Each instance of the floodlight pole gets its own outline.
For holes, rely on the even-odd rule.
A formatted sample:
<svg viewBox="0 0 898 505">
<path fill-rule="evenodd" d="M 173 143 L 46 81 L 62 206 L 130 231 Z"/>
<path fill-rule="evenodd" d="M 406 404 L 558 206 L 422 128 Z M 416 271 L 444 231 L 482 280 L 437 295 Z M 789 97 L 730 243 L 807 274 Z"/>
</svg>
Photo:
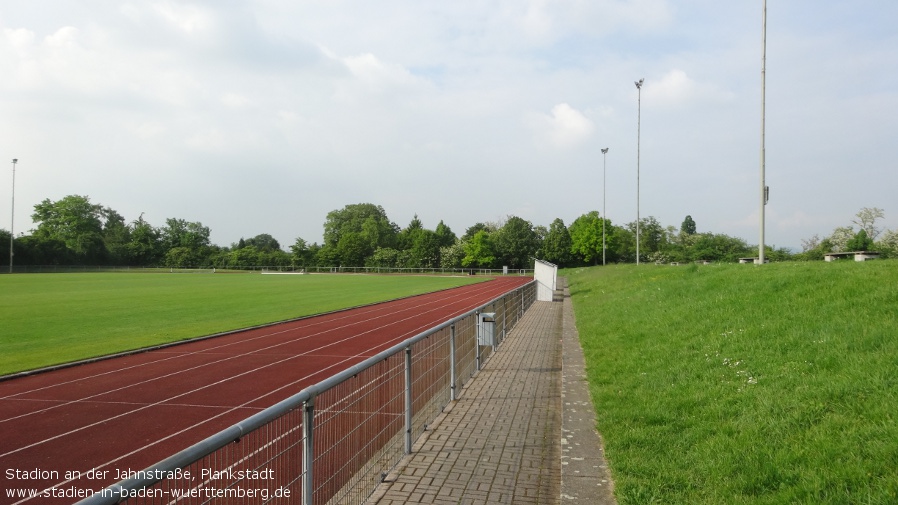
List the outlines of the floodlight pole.
<svg viewBox="0 0 898 505">
<path fill-rule="evenodd" d="M 637 209 L 636 232 L 636 264 L 639 265 L 640 261 L 640 147 L 641 125 L 641 88 L 644 82 L 644 78 L 639 79 L 641 80 L 635 82 L 638 92 L 638 119 L 637 142 Z"/>
<path fill-rule="evenodd" d="M 759 264 L 763 265 L 765 261 L 765 208 L 767 201 L 767 194 L 765 176 L 765 123 L 766 105 L 765 101 L 766 85 L 766 30 L 767 2 L 764 0 L 763 5 L 762 28 L 762 57 L 761 80 L 761 133 L 760 156 L 760 232 L 759 255 Z"/>
<path fill-rule="evenodd" d="M 604 148 L 600 150 L 603 154 L 603 200 L 602 223 L 603 232 L 602 241 L 603 262 L 603 266 L 606 265 L 606 237 L 605 224 L 606 216 L 605 218 L 606 187 L 606 156 L 609 148 Z"/>
<path fill-rule="evenodd" d="M 18 159 L 12 159 L 12 199 L 11 218 L 10 237 L 9 260 L 10 260 L 9 267 L 9 273 L 12 274 L 13 272 L 13 260 L 14 250 L 13 246 L 14 236 L 14 211 L 15 207 L 14 202 L 15 180 L 15 170 Z"/>
</svg>

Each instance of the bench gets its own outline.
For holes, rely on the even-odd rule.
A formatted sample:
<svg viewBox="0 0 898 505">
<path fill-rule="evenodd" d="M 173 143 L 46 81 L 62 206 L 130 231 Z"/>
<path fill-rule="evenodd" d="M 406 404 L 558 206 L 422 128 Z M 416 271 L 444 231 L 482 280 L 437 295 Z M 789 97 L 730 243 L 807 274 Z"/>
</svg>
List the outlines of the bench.
<svg viewBox="0 0 898 505">
<path fill-rule="evenodd" d="M 758 264 L 759 262 L 759 258 L 757 257 L 748 257 L 746 258 L 738 258 L 739 263 L 742 264 L 747 263 Z M 764 263 L 769 263 L 769 259 L 765 259 Z"/>
<path fill-rule="evenodd" d="M 879 258 L 880 252 L 874 251 L 849 251 L 847 252 L 832 252 L 824 254 L 825 261 L 830 262 L 842 258 L 853 257 L 855 261 L 865 261 Z"/>
</svg>

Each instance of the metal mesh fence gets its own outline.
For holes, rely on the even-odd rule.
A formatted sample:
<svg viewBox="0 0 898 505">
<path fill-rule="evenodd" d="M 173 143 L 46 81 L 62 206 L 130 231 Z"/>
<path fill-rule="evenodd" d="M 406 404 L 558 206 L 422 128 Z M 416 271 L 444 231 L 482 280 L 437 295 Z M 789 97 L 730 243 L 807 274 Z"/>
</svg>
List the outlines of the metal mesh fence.
<svg viewBox="0 0 898 505">
<path fill-rule="evenodd" d="M 323 392 L 314 401 L 314 503 L 359 503 L 358 497 L 369 496 L 384 474 L 397 463 L 405 453 L 402 435 L 405 424 L 405 360 L 403 354 L 397 353 L 362 371 L 353 377 Z"/>
<path fill-rule="evenodd" d="M 456 398 L 460 395 L 463 385 L 473 376 L 477 369 L 477 341 L 476 337 L 477 327 L 477 319 L 473 315 L 465 318 L 459 321 L 455 324 L 456 360 L 456 375 L 455 388 Z"/>
<path fill-rule="evenodd" d="M 307 389 L 143 471 L 147 474 L 123 481 L 79 503 L 84 504 L 132 503 L 137 504 L 232 504 L 300 503 L 307 504 L 362 504 L 411 447 L 412 440 L 422 434 L 460 390 L 490 354 L 493 347 L 478 345 L 478 329 L 481 312 L 494 312 L 497 341 L 501 341 L 536 298 L 536 286 L 532 282 L 477 309 L 412 338 Z"/>
<path fill-rule="evenodd" d="M 293 409 L 250 432 L 187 464 L 156 465 L 156 471 L 169 478 L 158 480 L 146 470 L 136 472 L 134 478 L 154 483 L 144 486 L 111 486 L 93 497 L 102 498 L 101 503 L 134 503 L 158 505 L 175 503 L 188 505 L 241 503 L 249 505 L 264 504 L 301 495 L 303 437 L 301 409 Z"/>
<path fill-rule="evenodd" d="M 450 341 L 450 328 L 443 328 L 429 337 L 413 344 L 411 351 L 412 355 L 412 410 L 413 414 L 411 439 L 415 439 L 425 431 L 427 426 L 439 415 L 450 400 L 451 370 Z"/>
</svg>

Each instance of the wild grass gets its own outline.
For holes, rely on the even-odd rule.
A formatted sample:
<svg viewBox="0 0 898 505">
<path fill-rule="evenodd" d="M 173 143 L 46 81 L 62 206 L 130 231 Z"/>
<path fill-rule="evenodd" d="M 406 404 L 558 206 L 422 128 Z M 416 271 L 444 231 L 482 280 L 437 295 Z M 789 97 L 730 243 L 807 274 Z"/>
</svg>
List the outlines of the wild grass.
<svg viewBox="0 0 898 505">
<path fill-rule="evenodd" d="M 241 328 L 454 287 L 484 279 L 458 277 L 222 274 L 115 273 L 79 273 L 75 274 L 36 274 L 0 276 L 0 375 Z"/>
<path fill-rule="evenodd" d="M 577 322 L 587 361 L 589 381 L 620 504 L 898 504 L 898 261 L 783 263 L 764 265 L 614 266 L 567 271 Z"/>
</svg>

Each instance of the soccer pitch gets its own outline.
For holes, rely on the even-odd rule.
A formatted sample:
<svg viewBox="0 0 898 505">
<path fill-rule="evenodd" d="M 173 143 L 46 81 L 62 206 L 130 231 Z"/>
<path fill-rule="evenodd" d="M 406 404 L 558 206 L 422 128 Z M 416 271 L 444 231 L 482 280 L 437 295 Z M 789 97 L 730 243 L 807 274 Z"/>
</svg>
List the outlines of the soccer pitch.
<svg viewBox="0 0 898 505">
<path fill-rule="evenodd" d="M 0 375 L 73 361 L 326 312 L 480 282 L 485 278 L 433 276 L 362 275 L 170 274 L 166 273 L 78 273 L 70 274 L 0 275 Z"/>
</svg>

